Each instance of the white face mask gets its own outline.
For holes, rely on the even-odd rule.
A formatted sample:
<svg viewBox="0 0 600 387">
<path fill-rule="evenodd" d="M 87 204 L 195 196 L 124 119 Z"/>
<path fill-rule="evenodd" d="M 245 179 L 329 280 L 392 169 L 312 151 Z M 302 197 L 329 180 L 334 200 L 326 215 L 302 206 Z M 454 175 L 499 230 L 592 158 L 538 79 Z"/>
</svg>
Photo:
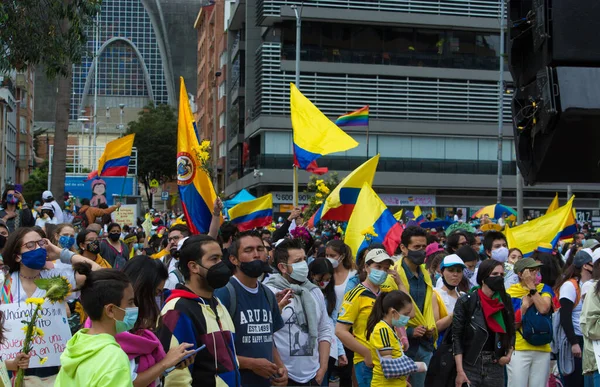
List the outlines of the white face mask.
<svg viewBox="0 0 600 387">
<path fill-rule="evenodd" d="M 309 271 L 308 265 L 306 261 L 301 261 L 287 266 L 291 266 L 293 271 L 290 275 L 291 278 L 301 283 L 303 283 L 307 281 L 307 279 Z"/>
<path fill-rule="evenodd" d="M 505 247 L 501 247 L 499 248 L 491 251 L 492 260 L 493 259 L 499 262 L 504 263 L 506 262 L 509 254 L 509 249 Z"/>
<path fill-rule="evenodd" d="M 327 258 L 327 259 L 332 265 L 335 270 L 339 265 L 339 261 L 335 259 L 331 258 Z"/>
</svg>

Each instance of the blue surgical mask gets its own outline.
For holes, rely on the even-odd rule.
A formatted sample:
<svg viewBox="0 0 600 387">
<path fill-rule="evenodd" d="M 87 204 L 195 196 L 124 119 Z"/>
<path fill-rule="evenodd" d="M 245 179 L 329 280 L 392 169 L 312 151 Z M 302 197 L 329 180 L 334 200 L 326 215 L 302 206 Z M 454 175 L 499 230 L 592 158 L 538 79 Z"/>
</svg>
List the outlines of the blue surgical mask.
<svg viewBox="0 0 600 387">
<path fill-rule="evenodd" d="M 135 243 L 133 246 L 134 250 L 139 250 L 143 249 L 143 244 L 141 243 Z"/>
<path fill-rule="evenodd" d="M 44 266 L 46 262 L 47 257 L 47 253 L 46 249 L 40 247 L 35 249 L 36 250 L 31 250 L 21 254 L 21 263 L 27 267 L 34 270 L 41 270 Z"/>
<path fill-rule="evenodd" d="M 375 269 L 371 269 L 371 270 L 368 276 L 369 281 L 373 284 L 377 286 L 378 286 L 384 283 L 388 276 L 387 272 L 381 270 Z"/>
<path fill-rule="evenodd" d="M 117 307 L 117 308 L 125 311 L 125 315 L 122 321 L 119 320 L 115 320 L 117 334 L 124 332 L 129 331 L 133 328 L 137 320 L 138 316 L 138 307 L 133 307 L 124 309 Z"/>
<path fill-rule="evenodd" d="M 480 254 L 483 254 L 485 250 L 484 251 L 484 247 L 483 242 L 480 246 L 479 251 Z"/>
<path fill-rule="evenodd" d="M 463 269 L 463 271 L 464 276 L 468 279 L 471 279 L 473 277 L 474 273 L 474 272 L 467 268 Z"/>
<path fill-rule="evenodd" d="M 411 317 L 400 314 L 399 318 L 397 319 L 392 319 L 392 325 L 395 327 L 406 327 Z"/>
<path fill-rule="evenodd" d="M 59 245 L 64 248 L 69 249 L 75 244 L 75 238 L 70 236 L 64 235 L 59 237 Z"/>
<path fill-rule="evenodd" d="M 437 281 L 441 278 L 441 274 L 436 272 L 434 276 L 434 287 L 436 282 L 437 284 Z"/>
<path fill-rule="evenodd" d="M 291 278 L 301 283 L 303 283 L 307 281 L 308 273 L 309 273 L 309 269 L 306 261 L 301 261 L 290 265 L 288 265 L 292 267 L 292 272 L 290 275 Z"/>
</svg>

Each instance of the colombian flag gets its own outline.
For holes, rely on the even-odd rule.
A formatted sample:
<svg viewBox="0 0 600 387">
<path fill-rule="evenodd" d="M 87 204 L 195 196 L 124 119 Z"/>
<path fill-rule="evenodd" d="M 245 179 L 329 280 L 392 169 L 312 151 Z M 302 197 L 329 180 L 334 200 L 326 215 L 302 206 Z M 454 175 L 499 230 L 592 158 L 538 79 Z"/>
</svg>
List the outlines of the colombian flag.
<svg viewBox="0 0 600 387">
<path fill-rule="evenodd" d="M 370 243 L 382 243 L 390 255 L 394 255 L 395 251 L 400 243 L 403 230 L 393 215 L 368 183 L 364 183 L 357 200 L 355 208 L 351 216 L 347 227 L 344 241 L 352 250 L 355 255 L 364 248 L 368 247 Z"/>
<path fill-rule="evenodd" d="M 290 83 L 290 103 L 291 119 L 293 130 L 293 141 L 295 165 L 303 169 L 307 169 L 312 162 L 324 155 L 332 153 L 341 152 L 354 148 L 359 145 L 357 142 L 338 127 L 301 93 L 293 83 Z"/>
<path fill-rule="evenodd" d="M 259 227 L 267 226 L 272 223 L 273 211 L 273 205 L 272 194 L 268 194 L 253 200 L 241 203 L 233 207 L 228 211 L 231 222 L 236 225 L 239 231 L 244 231 L 253 229 Z"/>
<path fill-rule="evenodd" d="M 379 154 L 377 154 L 356 169 L 340 182 L 336 188 L 332 191 L 323 204 L 317 211 L 309 221 L 309 226 L 317 225 L 322 220 L 329 220 L 348 221 L 350 218 L 360 192 L 363 183 L 368 183 L 369 187 L 372 184 L 379 160 Z"/>
<path fill-rule="evenodd" d="M 177 146 L 177 173 L 179 192 L 189 229 L 194 234 L 207 233 L 212 219 L 212 208 L 217 197 L 209 175 L 201 166 L 201 161 L 197 155 L 200 147 L 196 133 L 196 125 L 193 118 L 183 77 L 180 77 L 180 93 Z"/>
<path fill-rule="evenodd" d="M 559 201 L 558 194 L 557 192 L 554 199 L 553 199 L 546 212 L 546 214 L 548 214 L 554 211 L 559 208 Z"/>
<path fill-rule="evenodd" d="M 419 224 L 419 225 L 425 221 L 425 219 L 423 215 L 419 205 L 416 205 L 413 212 L 413 216 L 414 216 L 413 220 Z"/>
<path fill-rule="evenodd" d="M 130 160 L 135 134 L 131 134 L 107 143 L 105 149 L 98 162 L 97 177 L 117 176 L 126 176 Z M 95 171 L 88 175 L 88 179 L 94 175 Z"/>
<path fill-rule="evenodd" d="M 565 205 L 545 215 L 523 224 L 512 228 L 508 228 L 505 233 L 509 247 L 514 248 L 519 248 L 523 253 L 525 257 L 529 257 L 540 243 L 550 243 L 554 249 L 559 240 L 571 237 L 576 231 L 576 222 L 572 205 L 573 205 L 574 195 Z"/>
<path fill-rule="evenodd" d="M 340 116 L 335 122 L 338 127 L 353 126 L 369 126 L 369 107 L 368 105 L 351 113 L 344 115 Z"/>
</svg>

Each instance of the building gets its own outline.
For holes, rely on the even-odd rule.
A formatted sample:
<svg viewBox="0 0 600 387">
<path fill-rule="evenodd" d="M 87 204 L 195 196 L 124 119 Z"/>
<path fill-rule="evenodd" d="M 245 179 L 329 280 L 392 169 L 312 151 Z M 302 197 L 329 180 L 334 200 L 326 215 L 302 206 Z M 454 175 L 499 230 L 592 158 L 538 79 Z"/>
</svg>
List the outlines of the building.
<svg viewBox="0 0 600 387">
<path fill-rule="evenodd" d="M 15 184 L 17 180 L 16 174 L 17 170 L 17 99 L 14 97 L 17 93 L 15 83 L 16 71 L 0 76 L 0 173 L 1 177 L 0 182 L 0 188 L 3 192 L 6 185 Z"/>
<path fill-rule="evenodd" d="M 137 119 L 139 111 L 150 102 L 157 104 L 169 104 L 177 108 L 179 93 L 179 76 L 185 77 L 189 92 L 196 93 L 196 35 L 192 28 L 200 6 L 199 2 L 194 0 L 104 0 L 95 25 L 89 28 L 87 47 L 90 53 L 99 53 L 97 77 L 98 83 L 96 88 L 96 74 L 93 55 L 86 56 L 81 63 L 73 66 L 70 117 L 72 121 L 69 132 L 77 133 L 83 119 L 90 124 L 93 120 L 95 95 L 97 90 L 96 117 L 98 134 L 123 128 L 129 122 Z M 49 81 L 41 70 L 36 79 L 36 121 L 38 127 L 53 130 L 55 115 L 54 97 L 56 88 L 55 81 Z"/>
<path fill-rule="evenodd" d="M 24 184 L 28 179 L 29 174 L 33 171 L 34 165 L 33 133 L 34 103 L 34 79 L 35 73 L 33 67 L 29 67 L 22 72 L 16 74 L 17 107 L 16 112 L 17 117 L 16 124 L 16 129 L 17 135 L 16 142 L 18 145 L 16 152 L 17 164 L 15 180 L 16 184 Z"/>
<path fill-rule="evenodd" d="M 227 36 L 225 28 L 225 0 L 217 0 L 213 6 L 204 7 L 200 9 L 194 27 L 198 32 L 197 55 L 198 60 L 197 87 L 194 116 L 202 139 L 210 139 L 213 145 L 217 147 L 217 157 L 218 187 L 224 188 L 224 177 L 226 149 L 225 130 L 226 102 L 226 73 L 227 51 Z M 216 141 L 213 141 L 213 129 L 217 124 Z"/>
<path fill-rule="evenodd" d="M 276 193 L 278 204 L 290 204 L 292 185 L 292 137 L 289 113 L 289 83 L 294 82 L 295 66 L 296 20 L 292 4 L 297 4 L 302 16 L 300 67 L 300 90 L 332 119 L 370 104 L 370 124 L 368 132 L 364 128 L 347 130 L 361 145 L 347 152 L 320 158 L 318 163 L 344 175 L 376 153 L 382 155 L 373 186 L 391 208 L 420 206 L 437 207 L 438 215 L 450 208 L 476 208 L 496 202 L 499 88 L 498 83 L 500 60 L 499 2 L 439 0 L 435 2 L 374 0 L 370 1 L 336 0 L 297 1 L 275 0 L 237 0 L 231 6 L 228 22 L 227 133 L 228 149 L 226 194 L 231 195 L 243 188 L 250 188 L 255 194 Z M 516 206 L 516 161 L 510 113 L 510 73 L 505 70 L 503 144 L 503 203 Z M 556 191 L 566 193 L 566 186 L 545 185 L 525 188 L 525 209 L 546 209 Z M 573 185 L 573 191 L 581 194 L 576 201 L 577 208 L 597 209 L 599 196 L 592 185 Z M 308 180 L 308 174 L 300 170 L 300 192 Z M 249 157 L 245 156 L 244 147 L 249 148 Z"/>
</svg>

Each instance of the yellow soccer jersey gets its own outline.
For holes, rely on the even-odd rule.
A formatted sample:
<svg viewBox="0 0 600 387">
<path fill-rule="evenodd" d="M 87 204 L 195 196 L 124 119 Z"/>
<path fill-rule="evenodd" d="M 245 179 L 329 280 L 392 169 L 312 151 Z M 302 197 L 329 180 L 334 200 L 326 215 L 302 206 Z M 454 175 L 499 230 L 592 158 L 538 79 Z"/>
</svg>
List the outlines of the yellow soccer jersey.
<svg viewBox="0 0 600 387">
<path fill-rule="evenodd" d="M 384 376 L 377 351 L 392 350 L 392 358 L 398 358 L 404 355 L 401 343 L 393 328 L 384 321 L 380 321 L 376 325 L 369 339 L 374 367 L 371 387 L 406 387 L 406 377 L 403 377 L 395 379 L 386 379 Z"/>
<path fill-rule="evenodd" d="M 340 309 L 337 322 L 345 324 L 351 325 L 353 334 L 359 343 L 370 349 L 370 346 L 366 339 L 365 334 L 367 322 L 369 316 L 376 298 L 375 294 L 360 283 L 353 289 L 346 293 L 345 297 Z M 364 361 L 364 357 L 355 351 L 354 358 L 354 364 Z"/>
</svg>

